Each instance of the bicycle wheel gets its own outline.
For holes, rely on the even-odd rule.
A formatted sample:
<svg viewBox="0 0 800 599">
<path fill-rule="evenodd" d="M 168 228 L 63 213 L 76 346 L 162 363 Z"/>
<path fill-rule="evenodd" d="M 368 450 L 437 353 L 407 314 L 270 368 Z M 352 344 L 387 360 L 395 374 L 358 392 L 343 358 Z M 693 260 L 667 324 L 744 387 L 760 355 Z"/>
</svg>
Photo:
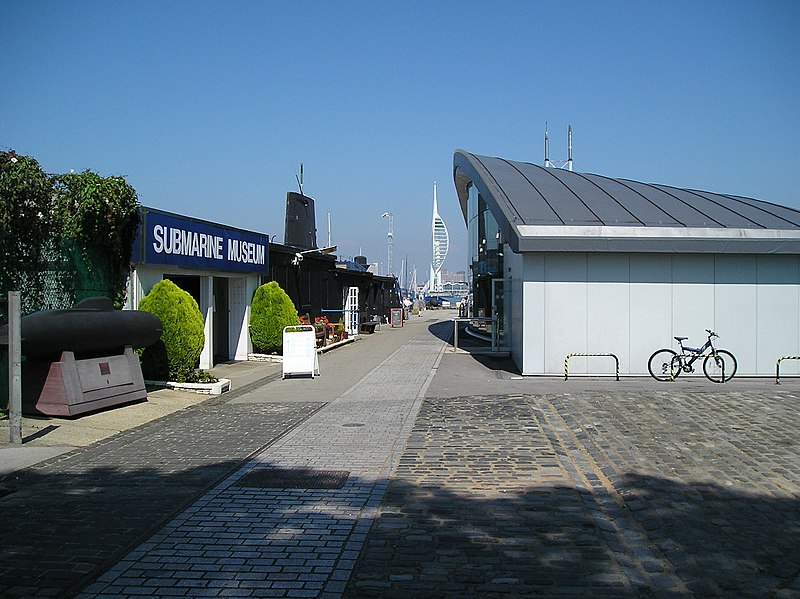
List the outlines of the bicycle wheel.
<svg viewBox="0 0 800 599">
<path fill-rule="evenodd" d="M 703 363 L 703 370 L 706 377 L 713 382 L 718 383 L 723 383 L 729 380 L 735 375 L 737 368 L 737 363 L 735 357 L 728 350 L 716 350 L 716 357 L 712 355 L 707 356 Z"/>
<path fill-rule="evenodd" d="M 674 380 L 680 372 L 680 359 L 675 351 L 668 349 L 661 349 L 653 353 L 649 359 L 648 364 L 648 370 L 652 377 L 659 381 L 665 382 Z"/>
</svg>

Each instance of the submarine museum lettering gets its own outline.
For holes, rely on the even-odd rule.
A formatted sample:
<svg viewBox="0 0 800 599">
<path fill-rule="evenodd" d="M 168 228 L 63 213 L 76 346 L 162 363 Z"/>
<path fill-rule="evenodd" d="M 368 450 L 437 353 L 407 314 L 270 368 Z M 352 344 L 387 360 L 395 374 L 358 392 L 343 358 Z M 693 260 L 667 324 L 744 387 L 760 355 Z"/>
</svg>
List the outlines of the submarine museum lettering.
<svg viewBox="0 0 800 599">
<path fill-rule="evenodd" d="M 225 239 L 220 236 L 188 230 L 155 225 L 153 229 L 153 248 L 156 253 L 176 254 L 191 257 L 200 257 L 219 260 L 223 260 L 223 247 Z M 266 252 L 264 245 L 242 240 L 227 238 L 227 260 L 236 262 L 260 265 L 264 265 Z"/>
<path fill-rule="evenodd" d="M 268 235 L 245 231 L 211 223 L 182 217 L 178 215 L 145 208 L 143 215 L 143 226 L 139 230 L 143 237 L 140 248 L 144 263 L 181 266 L 191 268 L 260 273 L 268 273 L 269 247 Z"/>
</svg>

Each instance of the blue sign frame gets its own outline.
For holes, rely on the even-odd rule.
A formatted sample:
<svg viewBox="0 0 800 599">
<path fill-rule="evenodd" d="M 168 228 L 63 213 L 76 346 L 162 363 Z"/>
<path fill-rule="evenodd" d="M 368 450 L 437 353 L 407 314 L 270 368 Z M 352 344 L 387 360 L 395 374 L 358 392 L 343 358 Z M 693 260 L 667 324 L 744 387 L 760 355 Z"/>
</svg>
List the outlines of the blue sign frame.
<svg viewBox="0 0 800 599">
<path fill-rule="evenodd" d="M 173 266 L 196 269 L 269 274 L 269 236 L 151 209 L 143 207 L 140 212 L 140 222 L 133 250 L 133 261 L 138 264 Z"/>
</svg>

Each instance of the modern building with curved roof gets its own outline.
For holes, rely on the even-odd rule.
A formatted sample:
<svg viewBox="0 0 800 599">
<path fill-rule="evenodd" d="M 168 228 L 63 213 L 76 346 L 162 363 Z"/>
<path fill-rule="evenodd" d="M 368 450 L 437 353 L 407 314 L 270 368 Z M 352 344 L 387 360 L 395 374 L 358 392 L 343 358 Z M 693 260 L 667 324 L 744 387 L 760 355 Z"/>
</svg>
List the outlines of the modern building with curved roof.
<svg viewBox="0 0 800 599">
<path fill-rule="evenodd" d="M 454 156 L 454 184 L 469 233 L 474 316 L 498 314 L 498 343 L 508 349 L 523 374 L 562 374 L 568 353 L 613 353 L 619 357 L 622 373 L 646 374 L 648 357 L 656 348 L 675 346 L 673 336 L 688 336 L 690 344 L 703 345 L 706 328 L 720 333 L 719 346 L 731 350 L 738 358 L 740 375 L 772 375 L 778 357 L 800 354 L 800 211 L 756 199 L 640 182 L 551 168 L 458 150 Z M 570 373 L 600 374 L 609 370 L 602 360 L 587 357 L 570 360 Z"/>
</svg>

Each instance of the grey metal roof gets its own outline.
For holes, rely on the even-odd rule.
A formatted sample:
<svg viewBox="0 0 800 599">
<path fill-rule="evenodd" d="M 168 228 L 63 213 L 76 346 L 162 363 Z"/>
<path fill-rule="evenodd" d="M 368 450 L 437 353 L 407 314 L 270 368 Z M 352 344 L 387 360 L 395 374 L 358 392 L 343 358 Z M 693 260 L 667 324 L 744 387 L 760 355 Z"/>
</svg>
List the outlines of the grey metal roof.
<svg viewBox="0 0 800 599">
<path fill-rule="evenodd" d="M 454 156 L 454 181 L 463 213 L 466 220 L 468 187 L 473 184 L 484 198 L 498 223 L 505 239 L 514 251 L 588 251 L 800 253 L 800 211 L 759 200 L 733 195 L 686 189 L 544 167 L 530 163 L 476 155 L 459 149 Z"/>
</svg>

